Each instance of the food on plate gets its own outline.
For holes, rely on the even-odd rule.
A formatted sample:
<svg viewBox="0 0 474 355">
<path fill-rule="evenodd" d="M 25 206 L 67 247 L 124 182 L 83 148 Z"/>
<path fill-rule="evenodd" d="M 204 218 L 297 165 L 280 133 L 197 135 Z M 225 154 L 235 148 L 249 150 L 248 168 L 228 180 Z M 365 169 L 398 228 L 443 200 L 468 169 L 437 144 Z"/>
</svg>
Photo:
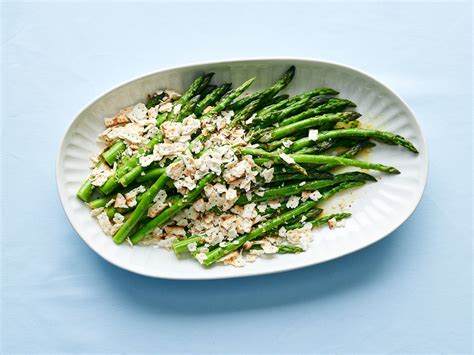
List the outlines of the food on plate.
<svg viewBox="0 0 474 355">
<path fill-rule="evenodd" d="M 356 103 L 337 96 L 339 92 L 330 88 L 317 88 L 292 96 L 279 93 L 289 85 L 295 73 L 295 67 L 290 67 L 273 86 L 250 94 L 244 94 L 256 78 L 252 78 L 233 89 L 230 83 L 211 84 L 213 73 L 204 74 L 195 79 L 183 94 L 169 89 L 156 91 L 144 102 L 123 109 L 114 116 L 104 119 L 105 130 L 97 137 L 105 146 L 101 153 L 93 157 L 90 175 L 78 190 L 77 196 L 89 205 L 102 230 L 118 244 L 127 242 L 131 245 L 160 246 L 173 250 L 177 254 L 188 253 L 206 267 L 217 262 L 241 267 L 263 255 L 303 252 L 310 246 L 315 228 L 325 225 L 332 229 L 342 226 L 351 213 L 324 213 L 320 203 L 339 193 L 378 180 L 367 171 L 376 171 L 387 174 L 400 174 L 395 167 L 354 158 L 365 150 L 373 148 L 376 142 L 401 146 L 414 153 L 418 153 L 412 143 L 395 133 L 363 128 L 358 119 L 362 116 L 355 111 Z"/>
</svg>

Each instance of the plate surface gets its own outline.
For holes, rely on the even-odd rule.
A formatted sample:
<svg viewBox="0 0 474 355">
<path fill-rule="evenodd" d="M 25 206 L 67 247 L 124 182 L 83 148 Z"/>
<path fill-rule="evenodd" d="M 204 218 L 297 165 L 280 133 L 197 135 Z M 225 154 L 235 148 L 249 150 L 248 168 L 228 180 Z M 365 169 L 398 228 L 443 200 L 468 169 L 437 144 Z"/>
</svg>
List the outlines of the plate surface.
<svg viewBox="0 0 474 355">
<path fill-rule="evenodd" d="M 140 77 L 117 87 L 99 97 L 77 115 L 66 132 L 61 145 L 57 161 L 57 184 L 61 202 L 72 225 L 84 241 L 96 252 L 111 263 L 133 272 L 148 276 L 173 279 L 215 279 L 258 275 L 291 270 L 316 264 L 336 258 L 363 248 L 385 237 L 404 222 L 413 212 L 422 196 L 427 176 L 427 150 L 420 128 L 413 114 L 403 100 L 391 90 L 367 74 L 343 65 L 323 61 L 287 58 L 274 58 L 212 62 L 171 68 Z M 89 172 L 89 156 L 100 149 L 95 138 L 104 129 L 103 118 L 111 116 L 123 107 L 145 101 L 147 94 L 162 88 L 171 88 L 182 92 L 197 75 L 203 72 L 216 72 L 214 82 L 228 81 L 237 85 L 253 76 L 258 77 L 251 90 L 258 90 L 272 84 L 291 64 L 296 66 L 296 76 L 285 92 L 293 94 L 317 87 L 332 87 L 340 92 L 339 96 L 350 99 L 358 105 L 357 111 L 363 114 L 361 121 L 368 127 L 391 131 L 402 135 L 415 144 L 421 154 L 415 155 L 400 147 L 387 146 L 379 142 L 373 151 L 360 159 L 396 166 L 401 171 L 400 175 L 380 175 L 380 180 L 344 194 L 325 203 L 326 212 L 339 211 L 341 207 L 353 214 L 344 227 L 332 230 L 322 228 L 314 232 L 314 240 L 309 251 L 296 255 L 276 255 L 270 258 L 262 258 L 241 268 L 220 265 L 205 269 L 192 259 L 177 259 L 174 253 L 160 248 L 146 247 L 131 247 L 125 243 L 119 247 L 104 235 L 85 204 L 75 197 L 75 192 Z"/>
</svg>

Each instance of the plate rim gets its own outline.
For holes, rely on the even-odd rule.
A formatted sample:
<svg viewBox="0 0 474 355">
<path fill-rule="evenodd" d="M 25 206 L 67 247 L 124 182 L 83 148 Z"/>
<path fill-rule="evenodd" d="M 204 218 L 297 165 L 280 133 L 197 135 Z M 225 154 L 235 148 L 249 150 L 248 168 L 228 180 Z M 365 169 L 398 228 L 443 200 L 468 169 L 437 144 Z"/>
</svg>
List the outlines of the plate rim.
<svg viewBox="0 0 474 355">
<path fill-rule="evenodd" d="M 427 142 L 420 124 L 411 108 L 402 97 L 395 92 L 391 87 L 363 70 L 335 61 L 307 57 L 279 56 L 270 56 L 268 57 L 248 57 L 196 62 L 174 66 L 169 66 L 162 69 L 148 72 L 123 81 L 98 95 L 79 110 L 75 114 L 62 135 L 56 157 L 55 167 L 56 189 L 64 212 L 69 222 L 84 243 L 98 255 L 114 266 L 139 275 L 155 278 L 172 280 L 195 281 L 205 281 L 238 278 L 260 276 L 291 271 L 313 266 L 334 260 L 359 251 L 372 245 L 384 239 L 391 234 L 409 219 L 421 202 L 426 189 L 429 167 L 429 154 Z M 168 71 L 191 68 L 196 66 L 215 65 L 230 63 L 259 62 L 262 61 L 287 61 L 323 64 L 337 66 L 354 71 L 366 76 L 380 85 L 400 101 L 409 114 L 414 118 L 414 122 L 420 133 L 420 139 L 425 152 L 424 156 L 422 176 L 422 186 L 418 191 L 417 201 L 412 206 L 404 219 L 397 225 L 377 239 L 360 245 L 359 247 L 322 261 L 311 262 L 306 264 L 286 267 L 279 269 L 250 273 L 223 275 L 195 276 L 191 277 L 186 275 L 179 277 L 153 272 L 145 272 L 133 269 L 110 258 L 104 253 L 97 251 L 81 234 L 72 218 L 68 213 L 65 202 L 67 198 L 65 190 L 60 184 L 60 157 L 65 148 L 65 140 L 69 133 L 80 116 L 94 104 L 110 93 L 124 86 L 141 79 Z"/>
</svg>

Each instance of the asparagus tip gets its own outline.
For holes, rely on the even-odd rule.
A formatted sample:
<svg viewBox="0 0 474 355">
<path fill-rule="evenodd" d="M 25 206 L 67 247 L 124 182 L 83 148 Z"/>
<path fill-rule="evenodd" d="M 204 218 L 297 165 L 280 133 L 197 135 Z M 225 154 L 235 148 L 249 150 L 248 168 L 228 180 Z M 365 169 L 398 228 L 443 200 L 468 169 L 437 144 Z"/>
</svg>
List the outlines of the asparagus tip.
<svg viewBox="0 0 474 355">
<path fill-rule="evenodd" d="M 409 150 L 416 154 L 419 154 L 419 152 L 416 147 L 412 144 L 410 142 Z"/>
<path fill-rule="evenodd" d="M 293 64 L 287 71 L 287 72 L 290 76 L 291 79 L 290 80 L 292 79 L 295 73 L 296 69 L 296 68 Z"/>
</svg>

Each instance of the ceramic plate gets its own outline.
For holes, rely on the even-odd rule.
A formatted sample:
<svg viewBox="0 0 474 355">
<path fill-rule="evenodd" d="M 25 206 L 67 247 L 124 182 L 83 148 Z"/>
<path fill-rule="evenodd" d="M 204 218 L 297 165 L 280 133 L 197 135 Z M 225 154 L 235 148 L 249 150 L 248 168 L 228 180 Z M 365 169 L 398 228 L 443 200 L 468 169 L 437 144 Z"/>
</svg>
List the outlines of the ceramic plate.
<svg viewBox="0 0 474 355">
<path fill-rule="evenodd" d="M 421 130 L 413 114 L 403 100 L 389 88 L 367 74 L 344 65 L 324 61 L 288 58 L 272 58 L 213 62 L 170 68 L 140 77 L 119 86 L 102 95 L 82 110 L 73 120 L 62 141 L 57 162 L 57 182 L 60 198 L 69 220 L 82 239 L 97 253 L 110 262 L 124 269 L 147 276 L 174 279 L 212 279 L 251 276 L 290 270 L 321 263 L 361 249 L 385 237 L 399 226 L 412 214 L 421 198 L 427 177 L 427 149 Z M 392 131 L 409 139 L 419 150 L 419 155 L 415 155 L 405 149 L 378 143 L 376 148 L 362 159 L 397 167 L 401 171 L 400 175 L 375 175 L 380 177 L 380 181 L 343 194 L 325 203 L 327 211 L 338 211 L 342 208 L 354 214 L 343 227 L 331 230 L 324 228 L 314 231 L 314 240 L 309 251 L 295 255 L 276 255 L 269 258 L 262 258 L 241 268 L 219 265 L 206 269 L 190 258 L 178 258 L 171 252 L 163 249 L 150 247 L 131 247 L 126 243 L 119 246 L 103 234 L 96 221 L 91 217 L 89 208 L 74 195 L 89 171 L 89 156 L 100 149 L 96 140 L 97 135 L 104 129 L 103 118 L 112 116 L 121 108 L 146 100 L 147 94 L 162 88 L 171 88 L 182 92 L 199 73 L 206 72 L 215 72 L 214 82 L 228 81 L 237 85 L 254 76 L 258 77 L 251 90 L 258 90 L 275 82 L 290 65 L 296 65 L 296 76 L 285 92 L 295 94 L 317 87 L 330 87 L 339 91 L 341 97 L 350 99 L 358 105 L 357 111 L 363 114 L 362 123 L 372 128 Z"/>
</svg>

